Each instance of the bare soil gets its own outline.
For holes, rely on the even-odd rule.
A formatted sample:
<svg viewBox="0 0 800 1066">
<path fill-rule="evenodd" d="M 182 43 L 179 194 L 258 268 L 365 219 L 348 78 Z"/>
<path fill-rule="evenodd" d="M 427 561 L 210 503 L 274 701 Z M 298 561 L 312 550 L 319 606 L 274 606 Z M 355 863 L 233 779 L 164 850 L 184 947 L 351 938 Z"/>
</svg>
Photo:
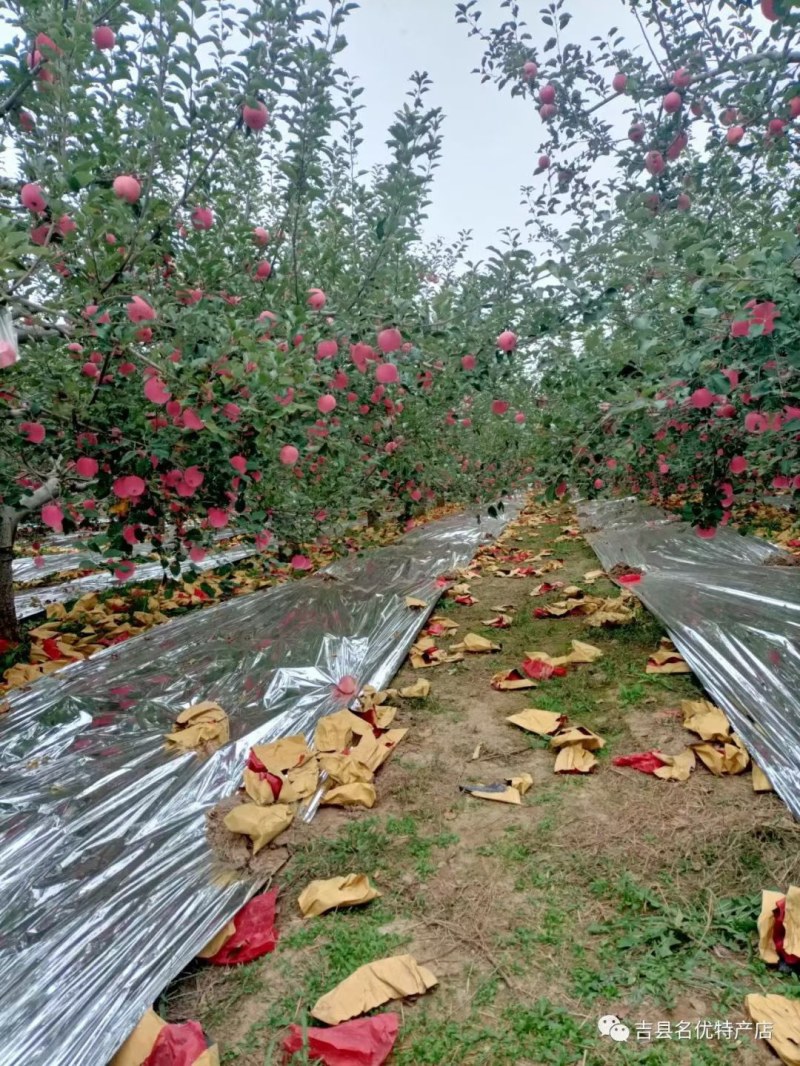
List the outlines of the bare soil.
<svg viewBox="0 0 800 1066">
<path fill-rule="evenodd" d="M 296 826 L 251 862 L 216 833 L 214 813 L 209 828 L 227 865 L 267 877 L 276 862 L 281 940 L 274 955 L 233 971 L 194 967 L 172 985 L 160 1006 L 170 1019 L 198 1018 L 219 1043 L 225 1065 L 258 1066 L 281 1062 L 279 1043 L 288 1022 L 305 1020 L 316 998 L 361 963 L 403 950 L 436 972 L 440 986 L 413 1004 L 392 1004 L 404 1017 L 400 1038 L 388 1064 L 621 1063 L 723 1063 L 732 1055 L 748 1066 L 775 1061 L 764 1043 L 750 1038 L 636 1043 L 624 1049 L 597 1035 L 596 1018 L 613 1012 L 629 1024 L 713 1020 L 744 1021 L 743 996 L 748 991 L 785 991 L 787 980 L 758 962 L 755 926 L 760 888 L 785 888 L 800 877 L 800 830 L 775 794 L 754 794 L 749 771 L 737 777 L 715 778 L 701 766 L 682 784 L 613 766 L 612 756 L 654 749 L 676 753 L 698 739 L 681 727 L 680 701 L 703 696 L 692 676 L 651 676 L 643 670 L 663 631 L 641 608 L 633 625 L 593 629 L 585 618 L 534 619 L 532 609 L 561 595 L 531 596 L 542 580 L 575 584 L 596 596 L 620 592 L 605 578 L 586 585 L 583 575 L 599 566 L 583 539 L 562 533 L 575 519 L 567 509 L 533 509 L 510 530 L 499 550 L 479 553 L 482 577 L 468 582 L 479 604 L 466 608 L 443 602 L 439 609 L 460 626 L 445 647 L 472 631 L 502 644 L 502 652 L 419 671 L 404 665 L 391 687 L 405 687 L 425 675 L 434 687 L 427 701 L 404 700 L 395 724 L 410 732 L 377 777 L 379 804 L 375 811 L 320 809 L 311 826 Z M 557 711 L 606 739 L 595 773 L 556 776 L 547 742 L 505 721 L 528 706 Z M 311 878 L 352 872 L 368 873 L 384 895 L 365 909 L 302 920 L 295 897 Z M 519 666 L 529 650 L 565 655 L 573 638 L 601 647 L 603 658 L 523 691 L 499 692 L 489 684 L 492 674 Z M 487 801 L 459 792 L 462 783 L 491 783 L 529 773 L 535 782 L 518 807 Z M 500 578 L 488 569 L 518 552 L 536 553 L 553 552 L 526 566 L 562 558 L 565 566 L 542 577 Z M 492 629 L 481 623 L 513 604 L 511 629 Z"/>
</svg>

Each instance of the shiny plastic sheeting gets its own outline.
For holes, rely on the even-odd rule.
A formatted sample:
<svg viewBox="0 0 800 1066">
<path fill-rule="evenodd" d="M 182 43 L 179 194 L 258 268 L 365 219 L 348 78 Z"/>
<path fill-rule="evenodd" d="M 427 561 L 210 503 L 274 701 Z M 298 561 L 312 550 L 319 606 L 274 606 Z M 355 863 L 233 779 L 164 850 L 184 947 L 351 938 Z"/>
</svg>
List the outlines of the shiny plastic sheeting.
<svg viewBox="0 0 800 1066">
<path fill-rule="evenodd" d="M 764 565 L 767 560 L 786 554 L 774 545 L 721 528 L 713 539 L 702 539 L 689 526 L 631 501 L 581 503 L 577 509 L 582 527 L 598 531 L 585 534 L 607 571 L 620 562 L 643 570 L 642 581 L 628 587 L 661 622 L 707 692 L 726 713 L 751 754 L 797 819 L 800 813 L 800 567 Z"/>
<path fill-rule="evenodd" d="M 139 564 L 130 576 L 120 580 L 106 570 L 55 585 L 42 587 L 19 593 L 15 597 L 16 614 L 19 619 L 33 616 L 44 611 L 47 605 L 58 602 L 66 602 L 88 593 L 126 584 L 163 579 L 165 571 L 160 562 L 149 562 L 145 564 Z M 186 560 L 181 564 L 181 575 L 194 571 L 205 572 L 236 562 L 256 554 L 254 546 L 240 546 L 209 556 L 198 562 Z"/>
<path fill-rule="evenodd" d="M 25 583 L 40 580 L 50 575 L 73 570 L 98 569 L 107 564 L 107 560 L 99 553 L 80 548 L 73 551 L 65 551 L 35 556 L 20 556 L 12 561 L 12 574 L 14 582 Z M 81 534 L 48 538 L 44 546 L 68 546 L 73 543 L 91 540 L 95 533 Z M 135 546 L 131 554 L 133 558 L 153 553 L 155 549 L 148 540 Z M 217 532 L 213 538 L 214 542 L 237 536 L 235 530 L 225 529 Z M 167 541 L 164 548 L 170 549 L 171 542 Z"/>
<path fill-rule="evenodd" d="M 434 604 L 440 592 L 435 577 L 468 562 L 483 539 L 495 537 L 505 521 L 459 515 L 420 528 L 395 545 L 338 562 L 321 573 L 185 616 L 65 669 L 11 695 L 11 710 L 0 723 L 0 1066 L 103 1066 L 157 995 L 258 888 L 252 881 L 219 886 L 205 834 L 204 813 L 238 787 L 250 746 L 300 731 L 311 738 L 316 721 L 341 705 L 332 688 L 345 674 L 381 688 L 393 677 L 428 612 L 408 610 L 403 597 L 413 595 Z M 182 707 L 203 699 L 217 700 L 230 716 L 231 742 L 207 759 L 165 752 L 163 737 Z"/>
</svg>

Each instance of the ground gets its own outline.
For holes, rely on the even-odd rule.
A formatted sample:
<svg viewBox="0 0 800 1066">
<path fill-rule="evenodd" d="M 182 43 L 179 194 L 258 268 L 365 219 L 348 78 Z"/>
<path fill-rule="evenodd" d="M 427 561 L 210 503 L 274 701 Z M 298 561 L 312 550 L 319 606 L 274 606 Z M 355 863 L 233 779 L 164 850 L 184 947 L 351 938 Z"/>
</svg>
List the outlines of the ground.
<svg viewBox="0 0 800 1066">
<path fill-rule="evenodd" d="M 427 701 L 404 701 L 396 724 L 409 727 L 408 736 L 377 778 L 379 802 L 374 811 L 321 809 L 311 826 L 291 833 L 291 861 L 278 873 L 280 942 L 275 953 L 238 969 L 192 966 L 168 988 L 157 1007 L 170 1021 L 196 1017 L 218 1042 L 224 1066 L 271 1066 L 282 1061 L 280 1043 L 290 1022 L 308 1023 L 313 1002 L 363 963 L 406 950 L 437 974 L 439 986 L 413 1003 L 395 1004 L 403 1023 L 390 1066 L 535 1066 L 539 1064 L 715 1064 L 735 1060 L 749 1066 L 776 1061 L 768 1049 L 748 1036 L 678 1039 L 678 1022 L 744 1022 L 743 1001 L 748 992 L 769 991 L 800 998 L 798 979 L 771 970 L 758 960 L 756 926 L 762 888 L 783 889 L 800 878 L 800 830 L 775 794 L 754 794 L 750 774 L 717 779 L 701 767 L 683 784 L 612 766 L 613 756 L 655 748 L 676 752 L 695 739 L 680 726 L 679 701 L 703 695 L 691 675 L 647 675 L 644 665 L 664 634 L 656 620 L 639 609 L 634 623 L 607 629 L 591 628 L 584 617 L 534 618 L 533 609 L 560 596 L 530 597 L 543 579 L 577 585 L 594 595 L 618 596 L 619 589 L 605 578 L 588 587 L 583 574 L 600 566 L 584 540 L 562 532 L 575 521 L 567 508 L 536 509 L 510 532 L 502 553 L 551 551 L 565 566 L 543 578 L 482 576 L 469 582 L 478 604 L 464 607 L 445 599 L 438 609 L 460 625 L 453 642 L 472 631 L 502 643 L 502 651 L 416 672 L 407 664 L 392 684 L 400 688 L 425 675 L 433 685 Z M 548 743 L 505 722 L 506 716 L 530 706 L 560 712 L 606 739 L 592 775 L 555 775 Z M 314 877 L 367 872 L 383 895 L 368 906 L 304 921 L 295 903 L 299 891 Z M 604 657 L 525 691 L 500 692 L 490 686 L 491 675 L 519 665 L 529 650 L 564 655 L 574 638 L 601 647 Z M 461 783 L 489 783 L 527 771 L 535 783 L 519 807 L 490 802 L 459 793 Z M 597 1018 L 614 1013 L 632 1027 L 631 1041 L 618 1045 L 597 1033 Z M 672 1022 L 672 1039 L 636 1040 L 637 1025 Z M 482 625 L 503 605 L 514 605 L 512 628 L 500 631 Z"/>
</svg>

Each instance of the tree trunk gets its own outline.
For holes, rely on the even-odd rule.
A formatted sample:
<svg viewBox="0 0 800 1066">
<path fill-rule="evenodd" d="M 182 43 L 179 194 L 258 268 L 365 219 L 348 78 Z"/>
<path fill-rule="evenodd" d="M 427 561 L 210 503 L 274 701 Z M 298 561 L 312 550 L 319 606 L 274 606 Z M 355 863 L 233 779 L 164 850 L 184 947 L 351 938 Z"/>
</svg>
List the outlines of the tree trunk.
<svg viewBox="0 0 800 1066">
<path fill-rule="evenodd" d="M 0 639 L 15 641 L 19 640 L 19 629 L 15 610 L 12 569 L 14 536 L 16 531 L 16 513 L 9 507 L 0 505 Z"/>
<path fill-rule="evenodd" d="M 58 477 L 50 476 L 45 483 L 32 493 L 21 498 L 18 510 L 8 505 L 0 504 L 0 639 L 16 641 L 20 640 L 20 631 L 15 608 L 13 582 L 13 550 L 18 524 L 23 515 L 37 509 L 57 496 L 59 491 Z"/>
</svg>

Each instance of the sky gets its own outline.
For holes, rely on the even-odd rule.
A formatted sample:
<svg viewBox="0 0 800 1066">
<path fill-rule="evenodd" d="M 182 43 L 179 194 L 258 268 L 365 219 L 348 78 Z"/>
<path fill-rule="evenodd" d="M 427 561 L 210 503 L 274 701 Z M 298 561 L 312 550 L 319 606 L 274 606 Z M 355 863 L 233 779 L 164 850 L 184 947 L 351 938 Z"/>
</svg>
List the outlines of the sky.
<svg viewBox="0 0 800 1066">
<path fill-rule="evenodd" d="M 407 89 L 407 77 L 415 70 L 427 70 L 434 82 L 429 106 L 441 106 L 445 111 L 443 160 L 437 173 L 425 236 L 430 240 L 440 235 L 452 241 L 461 229 L 473 230 L 475 254 L 496 241 L 498 230 L 507 225 L 523 228 L 528 213 L 520 204 L 520 187 L 545 180 L 533 176 L 543 129 L 532 97 L 511 97 L 509 87 L 500 92 L 492 82 L 481 84 L 480 77 L 469 72 L 479 65 L 483 46 L 455 21 L 455 0 L 361 0 L 361 6 L 349 18 L 344 31 L 350 46 L 341 56 L 342 62 L 364 87 L 362 119 L 364 126 L 363 162 L 369 166 L 387 160 L 386 130 Z M 588 46 L 591 36 L 605 33 L 612 23 L 624 30 L 632 44 L 641 40 L 634 22 L 618 0 L 610 4 L 595 0 L 567 0 L 565 8 L 575 16 L 564 32 L 565 38 Z M 485 26 L 498 26 L 509 14 L 500 10 L 499 0 L 486 0 L 480 5 Z M 546 31 L 538 19 L 543 0 L 521 0 L 522 15 L 534 30 Z"/>
<path fill-rule="evenodd" d="M 488 245 L 498 242 L 498 231 L 507 225 L 523 230 L 528 213 L 521 205 L 520 187 L 546 180 L 533 175 L 544 128 L 532 97 L 511 97 L 510 86 L 500 92 L 492 82 L 481 84 L 480 77 L 470 72 L 481 63 L 482 47 L 455 18 L 455 0 L 359 0 L 359 7 L 349 16 L 345 29 L 349 46 L 339 59 L 363 87 L 361 120 L 364 124 L 362 162 L 366 168 L 388 161 L 389 151 L 384 142 L 394 113 L 404 102 L 409 76 L 416 70 L 427 71 L 434 83 L 428 106 L 441 106 L 445 112 L 443 158 L 436 173 L 433 199 L 423 237 L 430 240 L 440 237 L 453 242 L 461 230 L 472 229 L 474 239 L 469 258 L 480 258 Z M 619 0 L 566 0 L 565 9 L 574 15 L 563 37 L 588 46 L 592 35 L 606 33 L 612 21 L 624 31 L 631 45 L 641 41 L 635 22 Z M 550 36 L 538 17 L 544 0 L 520 0 L 523 17 L 534 31 Z M 498 0 L 485 0 L 481 5 L 484 26 L 496 26 L 509 16 Z M 11 153 L 0 155 L 0 173 L 14 171 Z M 0 44 L 11 38 L 7 27 L 0 27 Z M 325 7 L 319 0 L 308 0 L 316 6 Z"/>
</svg>

